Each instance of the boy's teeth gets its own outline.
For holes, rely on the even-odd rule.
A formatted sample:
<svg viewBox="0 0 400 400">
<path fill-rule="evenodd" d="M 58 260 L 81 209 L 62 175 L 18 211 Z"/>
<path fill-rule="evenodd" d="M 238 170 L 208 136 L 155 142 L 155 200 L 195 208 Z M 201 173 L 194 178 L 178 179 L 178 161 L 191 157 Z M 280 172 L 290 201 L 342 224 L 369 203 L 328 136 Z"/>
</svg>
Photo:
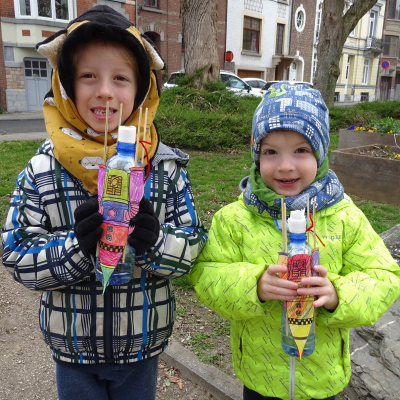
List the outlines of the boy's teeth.
<svg viewBox="0 0 400 400">
<path fill-rule="evenodd" d="M 93 109 L 93 112 L 98 115 L 106 115 L 106 110 L 98 109 Z M 112 110 L 109 110 L 109 111 L 108 115 L 112 114 L 116 111 Z"/>
</svg>

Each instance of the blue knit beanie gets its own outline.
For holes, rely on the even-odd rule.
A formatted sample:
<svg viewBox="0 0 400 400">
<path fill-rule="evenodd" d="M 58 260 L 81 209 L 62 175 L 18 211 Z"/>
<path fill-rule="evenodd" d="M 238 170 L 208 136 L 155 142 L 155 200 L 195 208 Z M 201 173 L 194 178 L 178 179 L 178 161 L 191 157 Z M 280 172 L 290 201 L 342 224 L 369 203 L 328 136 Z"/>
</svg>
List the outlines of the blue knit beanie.
<svg viewBox="0 0 400 400">
<path fill-rule="evenodd" d="M 260 167 L 259 161 L 260 147 L 261 140 L 269 133 L 275 130 L 290 130 L 298 132 L 305 137 L 310 144 L 317 161 L 318 169 L 321 165 L 326 157 L 330 140 L 329 135 L 329 112 L 319 91 L 311 88 L 303 84 L 294 84 L 290 82 L 284 81 L 282 82 L 273 84 L 266 93 L 263 99 L 257 108 L 253 118 L 252 129 L 252 135 L 253 157 L 255 163 L 258 168 Z"/>
</svg>

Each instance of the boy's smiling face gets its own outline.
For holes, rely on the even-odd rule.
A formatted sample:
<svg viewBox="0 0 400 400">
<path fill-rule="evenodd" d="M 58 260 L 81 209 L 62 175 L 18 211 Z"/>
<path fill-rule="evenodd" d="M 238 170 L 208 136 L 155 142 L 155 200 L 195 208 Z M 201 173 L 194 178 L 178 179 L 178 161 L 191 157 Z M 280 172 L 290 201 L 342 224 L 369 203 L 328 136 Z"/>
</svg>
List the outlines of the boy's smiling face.
<svg viewBox="0 0 400 400">
<path fill-rule="evenodd" d="M 78 111 L 83 120 L 92 128 L 97 131 L 101 132 L 105 132 L 106 108 L 106 104 L 109 100 L 108 130 L 111 131 L 117 128 L 119 120 L 119 114 L 120 104 L 123 104 L 121 121 L 123 122 L 129 117 L 132 112 L 135 98 L 137 91 L 137 80 L 133 69 L 126 59 L 126 55 L 118 46 L 112 47 L 108 45 L 89 43 L 81 53 L 75 65 L 74 88 L 75 104 Z"/>
<path fill-rule="evenodd" d="M 278 194 L 287 197 L 298 195 L 310 185 L 316 177 L 317 169 L 317 161 L 309 143 L 302 135 L 294 131 L 286 130 L 278 130 L 270 133 L 262 139 L 260 151 L 260 170 L 261 178 L 267 186 Z"/>
</svg>

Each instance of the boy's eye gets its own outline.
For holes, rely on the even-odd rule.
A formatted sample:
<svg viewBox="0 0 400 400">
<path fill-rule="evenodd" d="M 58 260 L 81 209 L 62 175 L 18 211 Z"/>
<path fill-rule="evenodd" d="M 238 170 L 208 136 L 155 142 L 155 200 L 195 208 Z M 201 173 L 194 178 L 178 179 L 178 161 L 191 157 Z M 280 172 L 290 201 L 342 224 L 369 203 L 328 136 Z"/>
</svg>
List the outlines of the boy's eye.
<svg viewBox="0 0 400 400">
<path fill-rule="evenodd" d="M 301 153 L 307 153 L 310 151 L 306 148 L 300 148 L 296 150 L 296 152 Z"/>
<path fill-rule="evenodd" d="M 127 80 L 125 77 L 121 76 L 118 76 L 117 75 L 116 80 L 124 81 L 128 81 Z"/>
<path fill-rule="evenodd" d="M 276 151 L 271 149 L 268 149 L 264 151 L 264 154 L 269 155 L 277 154 L 276 153 Z"/>
<path fill-rule="evenodd" d="M 92 78 L 93 76 L 93 74 L 89 73 L 82 75 L 82 78 Z"/>
</svg>

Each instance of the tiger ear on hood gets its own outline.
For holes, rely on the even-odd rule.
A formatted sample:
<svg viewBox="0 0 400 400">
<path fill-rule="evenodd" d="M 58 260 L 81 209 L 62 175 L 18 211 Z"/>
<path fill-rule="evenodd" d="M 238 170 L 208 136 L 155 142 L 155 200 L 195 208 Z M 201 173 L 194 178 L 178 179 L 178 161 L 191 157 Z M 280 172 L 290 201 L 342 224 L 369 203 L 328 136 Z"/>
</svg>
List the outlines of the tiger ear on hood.
<svg viewBox="0 0 400 400">
<path fill-rule="evenodd" d="M 48 59 L 51 66 L 54 70 L 57 68 L 58 62 L 58 57 L 59 49 L 62 45 L 67 35 L 67 29 L 65 29 L 55 33 L 55 34 L 51 36 L 44 41 L 37 44 L 36 49 L 39 53 Z"/>
<path fill-rule="evenodd" d="M 165 68 L 165 63 L 155 45 L 148 36 L 147 36 L 143 34 L 141 35 L 143 42 L 147 55 L 150 65 L 150 69 L 153 70 L 164 70 Z"/>
</svg>

